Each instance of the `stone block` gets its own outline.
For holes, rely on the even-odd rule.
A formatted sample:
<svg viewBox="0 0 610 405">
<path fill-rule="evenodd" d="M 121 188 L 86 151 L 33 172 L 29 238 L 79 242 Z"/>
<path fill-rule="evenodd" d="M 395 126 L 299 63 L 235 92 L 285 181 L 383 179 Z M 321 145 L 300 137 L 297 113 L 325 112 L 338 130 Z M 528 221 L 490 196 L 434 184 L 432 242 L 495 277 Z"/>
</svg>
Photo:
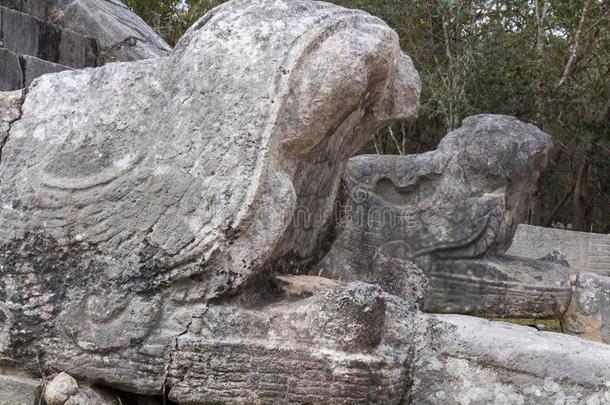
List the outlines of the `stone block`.
<svg viewBox="0 0 610 405">
<path fill-rule="evenodd" d="M 610 276 L 610 235 L 580 232 L 551 228 L 546 228 L 528 225 L 519 225 L 508 254 L 530 258 L 539 258 L 549 253 L 552 249 L 557 248 L 565 255 L 571 267 L 578 271 L 584 271 L 598 274 L 604 276 Z"/>
<path fill-rule="evenodd" d="M 11 91 L 30 86 L 33 80 L 42 75 L 48 73 L 53 73 L 69 69 L 69 67 L 51 62 L 32 56 L 26 55 L 20 56 L 6 49 L 0 48 L 0 91 Z"/>
<path fill-rule="evenodd" d="M 574 292 L 570 306 L 562 320 L 563 327 L 566 332 L 572 334 L 591 340 L 610 344 L 610 277 L 601 276 L 591 273 L 583 272 L 578 275 L 578 279 L 574 288 Z"/>
<path fill-rule="evenodd" d="M 76 68 L 88 67 L 97 65 L 98 47 L 96 40 L 69 30 L 63 29 L 57 25 L 46 22 L 24 13 L 5 7 L 0 7 L 2 14 L 1 18 L 2 22 L 1 28 L 4 48 L 8 49 L 18 54 L 33 56 L 53 63 L 57 63 Z"/>
<path fill-rule="evenodd" d="M 39 50 L 39 42 L 41 21 L 24 13 L 13 10 L 6 7 L 0 6 L 1 17 L 2 21 L 1 27 L 2 31 L 3 47 L 19 54 L 38 56 Z"/>
<path fill-rule="evenodd" d="M 75 68 L 80 68 L 97 66 L 97 58 L 98 50 L 97 41 L 91 38 L 83 36 L 75 32 L 64 29 L 61 31 L 58 52 L 59 56 L 55 62 Z"/>
<path fill-rule="evenodd" d="M 0 0 L 0 5 L 15 10 L 31 15 L 42 20 L 46 20 L 48 16 L 49 4 L 48 0 Z"/>
<path fill-rule="evenodd" d="M 344 286 L 331 287 L 312 296 L 298 300 L 292 299 L 259 308 L 246 308 L 233 304 L 213 306 L 191 325 L 190 331 L 179 339 L 168 381 L 174 386 L 169 397 L 186 403 L 269 404 L 403 404 L 409 364 L 409 350 L 395 350 L 387 336 L 398 335 L 408 342 L 409 317 L 394 319 L 393 297 L 386 294 L 377 286 L 360 283 L 351 283 Z M 185 377 L 182 371 L 188 367 L 191 371 Z"/>
<path fill-rule="evenodd" d="M 41 387 L 40 381 L 29 378 L 0 374 L 0 405 L 37 405 L 39 402 Z"/>
<path fill-rule="evenodd" d="M 528 405 L 583 404 L 610 404 L 610 346 L 552 332 L 540 332 L 533 328 L 456 315 L 424 316 L 427 321 L 427 337 L 418 342 L 419 348 L 412 377 L 411 403 L 419 405 L 462 405 L 517 404 Z"/>
<path fill-rule="evenodd" d="M 54 73 L 70 69 L 69 67 L 62 65 L 50 62 L 31 56 L 22 56 L 20 59 L 23 70 L 24 78 L 24 87 L 29 87 L 33 81 L 35 79 L 47 73 Z"/>
<path fill-rule="evenodd" d="M 0 91 L 11 91 L 25 87 L 24 86 L 23 72 L 20 63 L 19 56 L 8 50 L 0 48 Z"/>
<path fill-rule="evenodd" d="M 558 264 L 539 260 L 516 258 L 499 255 L 477 259 L 441 260 L 434 262 L 428 275 L 430 284 L 424 309 L 428 312 L 445 313 L 456 313 L 487 317 L 530 318 L 556 318 L 563 314 L 569 305 L 572 291 L 569 269 Z"/>
<path fill-rule="evenodd" d="M 241 291 L 279 263 L 298 258 L 313 260 L 328 237 L 328 227 L 304 227 L 299 220 L 299 207 L 305 207 L 325 224 L 334 221 L 334 206 L 344 165 L 378 130 L 396 119 L 414 118 L 418 100 L 419 79 L 408 56 L 401 52 L 397 34 L 373 16 L 325 3 L 306 0 L 242 0 L 222 4 L 210 22 L 204 18 L 191 29 L 171 56 L 130 63 L 112 63 L 96 69 L 81 69 L 43 76 L 28 91 L 21 118 L 13 124 L 3 150 L 0 189 L 0 309 L 5 314 L 0 324 L 0 358 L 3 365 L 42 372 L 68 371 L 78 380 L 102 381 L 113 387 L 142 394 L 160 395 L 169 369 L 175 384 L 185 381 L 188 370 L 170 366 L 178 339 L 209 301 L 219 302 Z M 178 402 L 188 403 L 188 385 L 171 394 Z M 212 347 L 215 342 L 205 339 L 200 345 Z M 369 327 L 358 337 L 373 335 Z"/>
<path fill-rule="evenodd" d="M 129 61 L 167 56 L 172 48 L 140 18 L 119 1 L 79 0 L 54 0 L 52 5 L 56 8 L 52 15 L 59 17 L 55 21 L 63 27 L 88 37 L 96 38 L 100 45 L 100 64 L 117 61 Z"/>
</svg>

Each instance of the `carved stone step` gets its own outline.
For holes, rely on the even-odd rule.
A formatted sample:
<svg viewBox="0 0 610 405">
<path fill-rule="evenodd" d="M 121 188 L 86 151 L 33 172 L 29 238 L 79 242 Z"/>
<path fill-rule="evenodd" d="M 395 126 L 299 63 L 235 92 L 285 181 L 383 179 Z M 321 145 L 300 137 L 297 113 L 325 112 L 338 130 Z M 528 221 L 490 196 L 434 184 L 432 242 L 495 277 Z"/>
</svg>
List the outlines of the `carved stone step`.
<svg viewBox="0 0 610 405">
<path fill-rule="evenodd" d="M 24 83 L 25 87 L 29 87 L 32 84 L 33 80 L 45 74 L 58 72 L 72 69 L 70 67 L 46 61 L 29 55 L 25 55 L 20 57 L 24 75 Z"/>
<path fill-rule="evenodd" d="M 43 21 L 32 16 L 0 5 L 0 36 L 2 40 L 2 47 L 22 55 L 34 56 L 47 61 L 77 68 L 97 66 L 98 62 L 98 45 L 96 40 L 62 28 L 60 26 Z"/>
<path fill-rule="evenodd" d="M 33 80 L 44 74 L 59 72 L 65 70 L 71 69 L 70 67 L 46 61 L 33 56 L 25 55 L 19 55 L 6 49 L 0 49 L 0 66 L 2 67 L 0 77 L 0 91 L 11 91 L 30 86 Z"/>
<path fill-rule="evenodd" d="M 404 387 L 408 379 L 409 350 L 395 350 L 387 336 L 396 336 L 409 342 L 409 317 L 396 319 L 392 299 L 377 286 L 360 283 L 352 283 L 345 286 L 332 287 L 313 296 L 299 300 L 290 299 L 259 308 L 244 308 L 234 304 L 211 306 L 201 317 L 194 319 L 188 334 L 179 337 L 169 374 L 169 381 L 173 386 L 169 397 L 187 403 L 217 403 L 236 404 L 240 403 L 291 404 L 404 404 Z"/>
</svg>

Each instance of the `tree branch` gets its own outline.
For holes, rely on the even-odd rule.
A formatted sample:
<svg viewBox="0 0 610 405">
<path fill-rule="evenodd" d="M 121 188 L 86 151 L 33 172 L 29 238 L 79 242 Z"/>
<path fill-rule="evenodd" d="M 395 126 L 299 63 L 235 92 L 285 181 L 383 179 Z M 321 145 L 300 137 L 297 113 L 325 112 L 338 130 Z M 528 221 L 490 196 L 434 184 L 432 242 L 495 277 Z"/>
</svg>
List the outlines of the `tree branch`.
<svg viewBox="0 0 610 405">
<path fill-rule="evenodd" d="M 558 88 L 562 86 L 567 80 L 573 72 L 575 68 L 580 55 L 580 50 L 582 42 L 582 38 L 585 25 L 590 11 L 592 0 L 585 0 L 585 1 L 575 36 L 570 56 L 566 64 L 562 75 L 555 87 Z"/>
<path fill-rule="evenodd" d="M 536 48 L 539 55 L 542 55 L 544 47 L 546 40 L 546 23 L 548 15 L 549 7 L 549 3 L 546 2 L 546 0 L 536 0 L 535 4 L 537 21 L 537 31 Z"/>
<path fill-rule="evenodd" d="M 392 129 L 391 126 L 388 126 L 387 128 L 392 139 L 395 145 L 397 150 L 400 155 L 404 155 L 404 151 L 402 149 L 400 144 L 396 138 Z"/>
</svg>

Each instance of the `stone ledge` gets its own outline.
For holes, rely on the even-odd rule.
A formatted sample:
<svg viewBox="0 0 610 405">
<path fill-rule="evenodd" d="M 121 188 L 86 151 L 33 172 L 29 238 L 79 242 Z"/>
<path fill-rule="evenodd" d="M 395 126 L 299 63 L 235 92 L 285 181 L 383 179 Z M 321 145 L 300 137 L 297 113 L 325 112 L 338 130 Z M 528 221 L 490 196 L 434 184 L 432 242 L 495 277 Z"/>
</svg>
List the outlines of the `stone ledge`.
<svg viewBox="0 0 610 405">
<path fill-rule="evenodd" d="M 0 48 L 0 67 L 2 67 L 0 77 L 0 91 L 10 91 L 19 89 L 30 86 L 34 79 L 48 73 L 54 73 L 70 69 L 70 67 L 50 62 L 33 56 L 25 55 L 19 55 L 7 49 Z"/>
<path fill-rule="evenodd" d="M 23 82 L 25 87 L 29 87 L 35 79 L 45 74 L 51 73 L 55 73 L 66 70 L 71 70 L 72 68 L 67 66 L 50 62 L 31 56 L 26 55 L 20 57 L 20 60 L 23 71 Z"/>
</svg>

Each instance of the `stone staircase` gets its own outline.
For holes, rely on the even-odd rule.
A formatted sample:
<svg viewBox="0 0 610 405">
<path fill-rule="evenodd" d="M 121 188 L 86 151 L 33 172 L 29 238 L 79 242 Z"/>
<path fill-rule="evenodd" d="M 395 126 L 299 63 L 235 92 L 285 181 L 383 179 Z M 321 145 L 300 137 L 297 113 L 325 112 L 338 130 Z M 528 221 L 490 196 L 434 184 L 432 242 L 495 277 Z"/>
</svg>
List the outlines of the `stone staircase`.
<svg viewBox="0 0 610 405">
<path fill-rule="evenodd" d="M 98 66 L 100 48 L 96 39 L 82 35 L 49 21 L 51 8 L 48 0 L 0 0 L 0 91 L 10 91 L 29 86 L 34 79 L 44 74 L 56 72 L 68 69 Z"/>
</svg>

